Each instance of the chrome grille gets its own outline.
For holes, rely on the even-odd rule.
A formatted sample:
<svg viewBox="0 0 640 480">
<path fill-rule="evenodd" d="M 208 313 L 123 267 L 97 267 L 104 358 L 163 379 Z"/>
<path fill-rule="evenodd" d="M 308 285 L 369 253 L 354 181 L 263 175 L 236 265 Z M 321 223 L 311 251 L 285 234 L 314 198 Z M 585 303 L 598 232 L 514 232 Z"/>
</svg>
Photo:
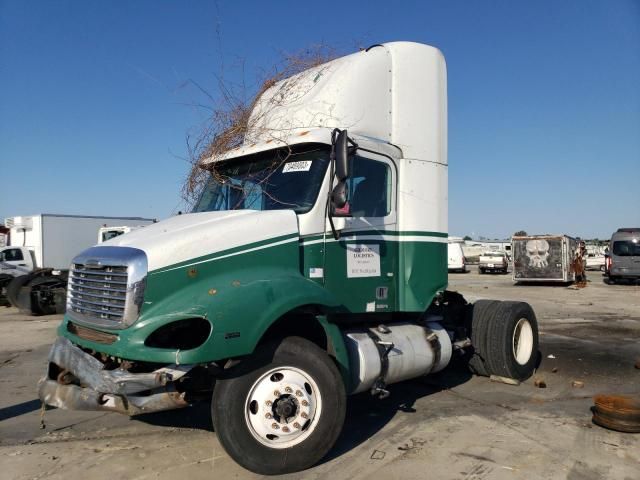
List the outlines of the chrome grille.
<svg viewBox="0 0 640 480">
<path fill-rule="evenodd" d="M 74 263 L 70 272 L 68 289 L 69 299 L 67 310 L 89 317 L 116 322 L 122 322 L 124 318 L 127 293 L 128 277 L 128 266 L 120 266 L 90 265 L 79 263 Z"/>
</svg>

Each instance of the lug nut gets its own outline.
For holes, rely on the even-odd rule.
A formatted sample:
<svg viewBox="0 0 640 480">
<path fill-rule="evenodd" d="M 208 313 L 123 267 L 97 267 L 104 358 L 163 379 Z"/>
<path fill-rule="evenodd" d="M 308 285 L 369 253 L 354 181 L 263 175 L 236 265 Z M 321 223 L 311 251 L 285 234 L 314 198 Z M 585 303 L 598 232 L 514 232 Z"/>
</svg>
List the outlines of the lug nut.
<svg viewBox="0 0 640 480">
<path fill-rule="evenodd" d="M 278 424 L 274 422 L 275 423 L 271 423 L 273 424 L 271 425 L 273 429 L 279 429 L 279 425 Z"/>
<path fill-rule="evenodd" d="M 301 417 L 305 419 L 309 418 L 308 417 L 308 414 L 305 412 L 301 412 Z"/>
<path fill-rule="evenodd" d="M 310 405 L 309 404 L 307 400 L 303 400 L 301 403 L 302 405 L 306 407 L 306 406 Z"/>
<path fill-rule="evenodd" d="M 265 403 L 266 406 L 272 406 L 272 402 L 269 400 L 268 399 Z"/>
<path fill-rule="evenodd" d="M 300 424 L 298 422 L 294 422 L 293 427 L 297 429 L 301 428 L 300 427 Z"/>
<path fill-rule="evenodd" d="M 301 397 L 303 395 L 302 391 L 298 390 L 296 390 L 295 394 L 297 395 L 295 396 Z"/>
<path fill-rule="evenodd" d="M 279 391 L 277 390 L 276 390 L 273 392 L 274 396 L 279 397 L 281 395 Z"/>
<path fill-rule="evenodd" d="M 268 413 L 266 413 L 265 416 L 266 419 L 270 419 L 272 418 L 272 414 Z"/>
<path fill-rule="evenodd" d="M 286 387 L 285 390 L 286 393 L 292 393 L 293 390 L 289 387 Z"/>
<path fill-rule="evenodd" d="M 282 430 L 284 433 L 288 433 L 289 432 L 289 428 L 285 426 L 285 427 L 282 428 Z"/>
</svg>

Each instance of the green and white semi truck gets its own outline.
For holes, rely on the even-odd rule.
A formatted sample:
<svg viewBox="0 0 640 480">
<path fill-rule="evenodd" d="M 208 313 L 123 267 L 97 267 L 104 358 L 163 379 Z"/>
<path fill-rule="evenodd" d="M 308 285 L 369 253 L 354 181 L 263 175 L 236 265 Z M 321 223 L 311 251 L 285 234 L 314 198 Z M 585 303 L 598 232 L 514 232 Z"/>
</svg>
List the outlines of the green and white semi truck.
<svg viewBox="0 0 640 480">
<path fill-rule="evenodd" d="M 474 373 L 525 379 L 532 374 L 539 350 L 536 317 L 527 303 L 482 300 L 470 305 L 459 294 L 447 291 L 447 105 L 445 60 L 438 49 L 417 43 L 395 42 L 375 46 L 310 69 L 270 87 L 255 104 L 243 145 L 202 163 L 212 175 L 192 213 L 176 216 L 89 248 L 75 257 L 70 273 L 66 314 L 50 354 L 48 370 L 38 385 L 41 400 L 48 405 L 69 409 L 114 411 L 132 415 L 188 406 L 196 398 L 209 395 L 214 428 L 223 447 L 239 464 L 257 473 L 274 474 L 301 470 L 315 464 L 334 446 L 343 426 L 347 395 L 366 391 L 384 398 L 389 384 L 444 370 L 454 355 L 465 355 Z"/>
</svg>

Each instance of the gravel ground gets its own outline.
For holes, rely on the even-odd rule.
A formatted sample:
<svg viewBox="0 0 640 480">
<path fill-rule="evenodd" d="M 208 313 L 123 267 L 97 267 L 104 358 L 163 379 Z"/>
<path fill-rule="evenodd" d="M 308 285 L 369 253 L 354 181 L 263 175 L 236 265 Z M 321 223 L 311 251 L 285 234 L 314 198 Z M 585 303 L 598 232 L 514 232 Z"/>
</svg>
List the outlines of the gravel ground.
<svg viewBox="0 0 640 480">
<path fill-rule="evenodd" d="M 392 386 L 390 398 L 380 401 L 363 394 L 350 398 L 344 431 L 335 448 L 318 466 L 287 477 L 317 479 L 367 478 L 502 479 L 640 479 L 640 434 L 624 434 L 606 430 L 591 423 L 592 396 L 599 392 L 640 394 L 640 371 L 633 366 L 640 357 L 640 285 L 605 285 L 599 272 L 591 272 L 589 285 L 582 290 L 560 286 L 515 286 L 508 275 L 479 275 L 475 272 L 450 275 L 450 288 L 464 294 L 470 300 L 485 298 L 528 301 L 534 307 L 540 324 L 542 363 L 536 375 L 546 382 L 547 389 L 535 388 L 532 379 L 516 387 L 469 375 L 463 367 L 454 366 L 437 375 Z M 129 418 L 113 413 L 46 411 L 44 429 L 40 428 L 41 410 L 34 388 L 46 365 L 46 356 L 61 316 L 27 317 L 5 307 L 0 310 L 0 451 L 4 479 L 49 478 L 53 479 L 176 478 L 256 478 L 236 464 L 222 450 L 211 427 L 208 405 L 203 404 L 182 410 Z M 575 379 L 584 383 L 582 388 L 571 387 Z"/>
</svg>

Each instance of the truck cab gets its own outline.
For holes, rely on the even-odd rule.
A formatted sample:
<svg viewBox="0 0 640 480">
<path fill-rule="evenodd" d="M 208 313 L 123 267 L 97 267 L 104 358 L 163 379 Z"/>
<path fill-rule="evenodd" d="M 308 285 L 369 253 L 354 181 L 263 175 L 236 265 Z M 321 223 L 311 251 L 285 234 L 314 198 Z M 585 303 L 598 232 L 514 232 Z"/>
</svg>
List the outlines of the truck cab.
<svg viewBox="0 0 640 480">
<path fill-rule="evenodd" d="M 61 408 L 112 411 L 131 415 L 188 406 L 200 394 L 210 395 L 213 424 L 222 445 L 235 460 L 255 473 L 272 474 L 302 470 L 320 460 L 335 443 L 344 422 L 347 395 L 364 391 L 381 398 L 389 395 L 388 385 L 445 369 L 455 352 L 468 356 L 470 369 L 479 374 L 527 378 L 532 373 L 537 356 L 537 323 L 531 307 L 519 302 L 482 301 L 471 304 L 454 292 L 447 292 L 447 144 L 446 67 L 442 54 L 434 47 L 408 42 L 395 42 L 376 46 L 313 68 L 273 85 L 255 103 L 242 146 L 202 160 L 201 167 L 211 175 L 191 213 L 177 216 L 112 239 L 76 255 L 70 271 L 66 313 L 49 357 L 49 366 L 38 387 L 43 403 Z"/>
<path fill-rule="evenodd" d="M 146 225 L 132 226 L 107 226 L 106 224 L 98 229 L 98 238 L 97 243 L 99 244 L 112 239 L 116 237 L 144 227 Z"/>
<path fill-rule="evenodd" d="M 32 256 L 32 252 L 26 247 L 21 247 L 12 246 L 8 247 L 0 248 L 0 275 L 3 274 L 9 275 L 13 277 L 26 274 L 34 269 L 34 260 Z"/>
</svg>

